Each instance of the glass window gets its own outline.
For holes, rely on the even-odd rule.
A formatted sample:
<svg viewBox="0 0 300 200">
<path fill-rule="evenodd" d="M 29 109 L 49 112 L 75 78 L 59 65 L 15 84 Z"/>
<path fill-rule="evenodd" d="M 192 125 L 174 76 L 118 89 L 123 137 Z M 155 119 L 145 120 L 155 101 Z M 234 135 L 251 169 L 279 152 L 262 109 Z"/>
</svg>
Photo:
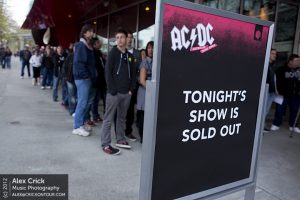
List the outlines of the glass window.
<svg viewBox="0 0 300 200">
<path fill-rule="evenodd" d="M 290 41 L 294 41 L 295 34 L 297 21 L 298 13 L 298 6 L 284 3 L 280 3 L 279 6 L 277 23 L 276 38 L 275 42 Z"/>
<path fill-rule="evenodd" d="M 112 14 L 110 20 L 110 31 L 109 38 L 112 38 L 116 36 L 114 35 L 118 28 L 122 27 L 123 28 L 127 30 L 130 30 L 134 32 L 136 30 L 137 16 L 137 6 L 133 6 L 133 7 L 128 8 Z"/>
<path fill-rule="evenodd" d="M 225 10 L 232 12 L 239 13 L 240 7 L 240 0 L 211 0 L 203 1 L 200 0 L 200 4 L 202 1 L 202 4 L 213 8 Z"/>
<path fill-rule="evenodd" d="M 139 24 L 138 43 L 138 49 L 140 49 L 145 48 L 147 43 L 150 41 L 154 41 L 154 33 L 155 13 L 155 1 L 150 1 L 140 4 L 139 9 L 139 14 L 140 12 L 139 19 Z"/>
<path fill-rule="evenodd" d="M 135 33 L 137 21 L 137 6 L 133 6 L 133 7 L 128 8 L 120 11 L 116 13 L 113 13 L 110 17 L 110 21 L 109 40 L 109 49 L 110 51 L 111 47 L 115 45 L 115 32 L 121 27 L 128 31 L 129 30 Z"/>
<path fill-rule="evenodd" d="M 151 26 L 141 31 L 139 31 L 138 40 L 138 49 L 145 49 L 148 42 L 150 41 L 154 41 L 154 25 Z"/>
<path fill-rule="evenodd" d="M 219 0 L 218 7 L 219 9 L 226 10 L 232 12 L 239 13 L 240 11 L 240 0 Z"/>
<path fill-rule="evenodd" d="M 243 13 L 244 15 L 256 17 L 262 20 L 275 21 L 276 2 L 276 0 L 244 0 L 244 8 Z"/>
<path fill-rule="evenodd" d="M 108 48 L 108 41 L 107 37 L 108 29 L 108 16 L 105 16 L 97 19 L 96 28 L 96 33 L 98 37 L 102 41 L 102 45 L 101 50 L 103 53 L 107 54 Z"/>
</svg>

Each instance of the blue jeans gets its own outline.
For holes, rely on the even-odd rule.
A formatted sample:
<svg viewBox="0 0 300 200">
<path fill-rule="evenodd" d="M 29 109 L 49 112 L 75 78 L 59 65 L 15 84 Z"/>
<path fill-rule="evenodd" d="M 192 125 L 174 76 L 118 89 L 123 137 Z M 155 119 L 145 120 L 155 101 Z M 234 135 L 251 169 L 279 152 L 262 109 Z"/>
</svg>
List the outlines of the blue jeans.
<svg viewBox="0 0 300 200">
<path fill-rule="evenodd" d="M 282 124 L 282 118 L 286 110 L 287 106 L 289 106 L 289 126 L 292 127 L 294 125 L 298 110 L 300 101 L 300 97 L 296 96 L 298 97 L 284 97 L 284 99 L 282 105 L 276 104 L 275 119 L 274 117 L 273 123 L 274 125 L 279 126 Z"/>
<path fill-rule="evenodd" d="M 45 67 L 43 71 L 44 72 L 43 74 L 43 78 L 42 85 L 43 87 L 48 86 L 52 86 L 53 80 L 53 69 L 50 69 Z"/>
<path fill-rule="evenodd" d="M 52 97 L 53 95 L 53 100 L 56 101 L 57 101 L 58 97 L 58 88 L 59 84 L 62 80 L 62 76 L 61 75 L 57 76 L 59 77 L 53 76 L 53 93 Z"/>
<path fill-rule="evenodd" d="M 264 115 L 265 119 L 264 117 L 265 121 L 266 121 L 267 116 L 271 108 L 273 101 L 275 97 L 275 93 L 268 93 L 267 97 L 267 101 L 265 107 L 265 117 Z"/>
<path fill-rule="evenodd" d="M 61 73 L 58 77 L 54 76 L 53 77 L 53 100 L 56 101 L 57 101 L 58 97 L 58 91 L 59 83 L 61 83 L 62 87 L 62 101 L 66 106 L 67 102 L 67 92 L 68 92 L 66 81 L 62 79 L 64 78 L 62 76 Z"/>
<path fill-rule="evenodd" d="M 28 77 L 32 76 L 31 75 L 30 70 L 30 66 L 29 61 L 24 61 L 23 59 L 22 64 L 21 75 L 23 78 L 24 74 L 25 65 L 27 68 Z"/>
<path fill-rule="evenodd" d="M 11 69 L 11 57 L 6 57 L 5 59 L 6 65 L 8 69 Z"/>
<path fill-rule="evenodd" d="M 70 115 L 74 113 L 75 111 L 77 100 L 77 92 L 76 85 L 73 83 L 67 81 L 68 93 L 68 106 Z"/>
<path fill-rule="evenodd" d="M 84 80 L 75 80 L 75 84 L 77 88 L 77 98 L 78 100 L 75 112 L 74 125 L 74 129 L 76 129 L 84 125 L 84 122 L 85 118 L 88 108 L 89 92 L 90 94 L 91 84 L 92 84 L 90 79 L 86 79 Z"/>
</svg>

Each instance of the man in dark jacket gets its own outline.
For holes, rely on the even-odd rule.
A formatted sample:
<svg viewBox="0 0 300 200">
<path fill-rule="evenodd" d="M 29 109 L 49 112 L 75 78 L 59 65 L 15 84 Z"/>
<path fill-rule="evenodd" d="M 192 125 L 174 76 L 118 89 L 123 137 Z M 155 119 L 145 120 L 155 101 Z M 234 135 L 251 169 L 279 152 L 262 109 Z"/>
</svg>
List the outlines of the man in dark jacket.
<svg viewBox="0 0 300 200">
<path fill-rule="evenodd" d="M 84 125 L 85 120 L 88 109 L 89 100 L 92 83 L 95 79 L 97 74 L 96 72 L 95 61 L 92 44 L 91 45 L 91 40 L 93 36 L 94 32 L 92 25 L 87 24 L 82 27 L 80 35 L 80 41 L 75 47 L 73 69 L 73 73 L 77 90 L 78 101 L 75 112 L 74 123 L 74 128 L 72 132 L 73 134 L 83 136 L 89 136 L 90 134 L 88 129 Z"/>
<path fill-rule="evenodd" d="M 115 155 L 119 154 L 121 150 L 111 147 L 111 124 L 113 120 L 116 111 L 117 111 L 116 130 L 116 138 L 117 142 L 115 146 L 129 149 L 131 147 L 126 140 L 125 135 L 126 120 L 126 116 L 131 97 L 136 85 L 136 76 L 135 61 L 133 55 L 126 50 L 126 43 L 127 33 L 124 29 L 119 29 L 115 35 L 117 46 L 112 48 L 112 49 L 109 53 L 107 62 L 105 66 L 105 76 L 107 84 L 106 108 L 102 128 L 101 137 L 102 147 L 104 152 L 108 154 Z"/>
<path fill-rule="evenodd" d="M 64 82 L 62 80 L 62 76 L 63 66 L 65 59 L 65 55 L 63 54 L 63 50 L 62 46 L 58 46 L 56 51 L 57 51 L 54 55 L 54 68 L 53 85 L 53 101 L 57 101 L 58 99 L 58 87 L 60 82 Z M 66 93 L 65 88 L 66 88 L 62 83 L 62 102 L 64 102 L 65 97 Z"/>
<path fill-rule="evenodd" d="M 130 105 L 129 105 L 126 117 L 126 125 L 125 134 L 128 139 L 132 141 L 136 141 L 136 139 L 134 135 L 132 135 L 132 130 L 133 132 L 132 126 L 134 122 L 134 117 L 135 111 L 134 107 L 136 103 L 137 99 L 137 92 L 138 84 L 136 81 L 136 88 L 133 92 L 130 103 Z M 127 44 L 127 50 L 132 54 L 133 54 L 136 64 L 136 69 L 138 69 L 141 62 L 140 52 L 136 49 L 133 46 L 133 35 L 132 31 L 128 31 Z M 136 73 L 138 73 L 137 70 Z"/>
<path fill-rule="evenodd" d="M 289 58 L 286 66 L 280 68 L 276 71 L 277 89 L 278 93 L 283 96 L 283 101 L 281 105 L 277 104 L 276 107 L 275 116 L 271 130 L 275 131 L 280 129 L 279 128 L 282 123 L 282 117 L 285 112 L 287 106 L 289 106 L 289 126 L 291 131 L 295 131 L 296 133 L 300 133 L 300 129 L 296 127 L 295 129 L 293 128 L 298 110 L 300 101 L 300 73 L 299 69 L 300 65 L 300 59 L 298 55 L 292 54 Z"/>
<path fill-rule="evenodd" d="M 92 110 L 93 118 L 94 122 L 98 122 L 102 121 L 98 111 L 98 107 L 100 99 L 103 99 L 104 110 L 105 110 L 106 101 L 105 103 L 106 94 L 106 84 L 104 71 L 105 63 L 106 62 L 100 49 L 102 44 L 101 45 L 101 41 L 96 37 L 94 38 L 93 39 L 93 43 L 95 60 L 97 72 L 97 78 L 93 86 L 95 89 L 95 95 L 94 102 L 93 102 L 91 110 Z"/>
<path fill-rule="evenodd" d="M 20 57 L 22 64 L 21 74 L 21 78 L 25 77 L 24 76 L 24 70 L 25 66 L 27 67 L 28 77 L 32 76 L 31 75 L 30 70 L 30 65 L 29 61 L 32 55 L 29 49 L 29 45 L 27 43 L 25 46 L 25 49 L 20 52 Z"/>
<path fill-rule="evenodd" d="M 265 111 L 265 122 L 266 120 L 267 114 L 268 114 L 271 108 L 273 100 L 274 100 L 276 92 L 276 88 L 275 83 L 276 85 L 275 72 L 275 67 L 274 67 L 277 55 L 277 51 L 274 49 L 272 49 L 270 55 L 270 57 L 268 69 L 267 79 L 266 83 L 269 85 L 269 89 L 268 93 L 266 106 Z M 268 132 L 270 131 L 269 128 L 265 127 L 267 126 L 265 124 L 264 131 L 264 132 Z"/>
<path fill-rule="evenodd" d="M 76 104 L 77 100 L 77 94 L 76 87 L 73 74 L 73 66 L 74 54 L 72 49 L 72 51 L 70 50 L 68 55 L 64 63 L 63 68 L 63 75 L 65 82 L 66 80 L 67 87 L 68 93 L 67 91 L 68 97 L 68 102 L 69 114 L 72 115 L 75 113 Z M 73 49 L 75 49 L 74 46 Z"/>
</svg>

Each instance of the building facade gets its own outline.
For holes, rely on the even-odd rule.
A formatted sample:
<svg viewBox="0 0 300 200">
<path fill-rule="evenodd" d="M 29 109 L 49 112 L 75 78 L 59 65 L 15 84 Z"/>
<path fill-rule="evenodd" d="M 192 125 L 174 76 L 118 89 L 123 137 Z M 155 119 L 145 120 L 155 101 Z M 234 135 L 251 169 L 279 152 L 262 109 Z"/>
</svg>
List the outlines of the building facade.
<svg viewBox="0 0 300 200">
<path fill-rule="evenodd" d="M 133 0 L 120 1 L 116 0 L 105 0 L 99 2 L 97 5 L 87 11 L 80 20 L 80 24 L 89 23 L 94 24 L 97 31 L 97 34 L 101 36 L 104 43 L 102 51 L 107 52 L 114 43 L 114 33 L 118 27 L 123 27 L 131 30 L 134 32 L 135 40 L 135 45 L 137 49 L 145 48 L 147 42 L 154 39 L 154 32 L 155 10 L 156 0 L 141 0 L 137 1 Z M 199 3 L 213 8 L 220 9 L 245 15 L 258 18 L 262 20 L 268 20 L 275 23 L 275 29 L 273 43 L 273 47 L 276 48 L 279 53 L 278 58 L 283 61 L 292 53 L 300 54 L 300 1 L 294 0 L 186 0 L 192 3 Z"/>
</svg>

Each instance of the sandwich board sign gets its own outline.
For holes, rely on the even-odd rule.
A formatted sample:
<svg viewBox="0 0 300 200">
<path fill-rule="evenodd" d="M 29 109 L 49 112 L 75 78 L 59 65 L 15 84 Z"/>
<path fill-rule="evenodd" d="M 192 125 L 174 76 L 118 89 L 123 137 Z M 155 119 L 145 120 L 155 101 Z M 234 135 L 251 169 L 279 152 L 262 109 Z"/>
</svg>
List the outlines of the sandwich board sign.
<svg viewBox="0 0 300 200">
<path fill-rule="evenodd" d="M 254 191 L 256 181 L 257 161 L 260 140 L 266 77 L 273 32 L 273 24 L 269 22 L 192 3 L 178 0 L 164 0 L 157 1 L 155 37 L 152 80 L 147 82 L 144 136 L 140 190 L 140 200 L 199 199 L 213 199 L 238 190 L 252 188 L 248 191 Z M 252 199 L 253 195 L 246 199 Z"/>
</svg>

